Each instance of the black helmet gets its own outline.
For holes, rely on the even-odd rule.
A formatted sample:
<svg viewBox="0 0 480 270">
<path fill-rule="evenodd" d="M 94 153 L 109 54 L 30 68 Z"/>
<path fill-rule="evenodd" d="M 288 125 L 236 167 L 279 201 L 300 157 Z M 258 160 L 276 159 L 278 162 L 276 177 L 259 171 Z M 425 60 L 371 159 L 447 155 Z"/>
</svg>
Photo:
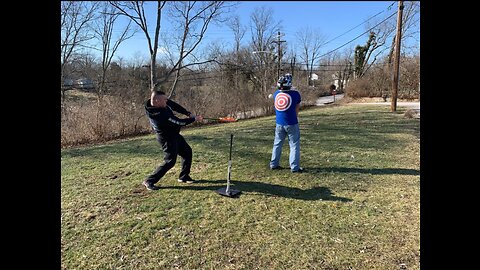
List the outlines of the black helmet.
<svg viewBox="0 0 480 270">
<path fill-rule="evenodd" d="M 279 81 L 278 79 L 277 85 L 279 88 L 286 89 L 290 89 L 290 88 L 292 85 L 292 75 L 288 73 L 287 74 L 280 76 Z"/>
</svg>

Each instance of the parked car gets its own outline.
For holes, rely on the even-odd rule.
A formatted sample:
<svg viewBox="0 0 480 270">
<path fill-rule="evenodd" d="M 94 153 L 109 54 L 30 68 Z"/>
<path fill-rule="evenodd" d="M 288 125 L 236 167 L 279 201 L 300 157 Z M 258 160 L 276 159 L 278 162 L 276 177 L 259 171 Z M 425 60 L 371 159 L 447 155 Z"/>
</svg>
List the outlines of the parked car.
<svg viewBox="0 0 480 270">
<path fill-rule="evenodd" d="M 71 79 L 65 79 L 62 84 L 62 90 L 68 90 L 73 89 L 74 83 L 75 82 Z"/>
<path fill-rule="evenodd" d="M 95 89 L 95 87 L 93 81 L 89 79 L 79 79 L 74 82 L 74 88 L 82 90 L 90 90 Z"/>
</svg>

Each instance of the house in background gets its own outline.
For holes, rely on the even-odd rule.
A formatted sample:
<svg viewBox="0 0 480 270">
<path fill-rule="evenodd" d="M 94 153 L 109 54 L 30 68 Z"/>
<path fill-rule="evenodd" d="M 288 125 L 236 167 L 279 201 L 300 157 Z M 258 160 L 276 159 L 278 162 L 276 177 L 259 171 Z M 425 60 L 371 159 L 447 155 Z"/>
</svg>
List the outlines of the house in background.
<svg viewBox="0 0 480 270">
<path fill-rule="evenodd" d="M 342 81 L 341 78 L 339 78 L 338 74 L 332 74 L 333 84 L 334 86 L 335 84 L 336 89 L 343 89 L 347 84 L 348 80 L 343 79 Z"/>
<path fill-rule="evenodd" d="M 317 74 L 313 73 L 312 74 L 310 78 L 310 80 L 312 81 L 312 85 L 315 89 L 315 83 L 318 79 L 319 78 Z"/>
</svg>

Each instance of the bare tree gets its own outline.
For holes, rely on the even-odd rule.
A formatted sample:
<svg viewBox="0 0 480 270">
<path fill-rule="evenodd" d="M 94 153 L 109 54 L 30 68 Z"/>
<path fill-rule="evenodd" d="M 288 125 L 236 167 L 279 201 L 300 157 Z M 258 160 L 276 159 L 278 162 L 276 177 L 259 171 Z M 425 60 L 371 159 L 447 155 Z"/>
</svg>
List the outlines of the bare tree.
<svg viewBox="0 0 480 270">
<path fill-rule="evenodd" d="M 240 18 L 238 15 L 230 19 L 230 20 L 227 25 L 232 31 L 234 35 L 234 39 L 235 43 L 234 48 L 235 48 L 235 52 L 237 55 L 240 49 L 241 40 L 242 40 L 247 30 L 245 26 L 241 25 Z"/>
<path fill-rule="evenodd" d="M 113 34 L 116 22 L 121 15 L 115 12 L 116 8 L 107 2 L 99 2 L 99 9 L 100 11 L 92 24 L 93 33 L 100 46 L 96 46 L 96 50 L 99 50 L 101 54 L 101 62 L 99 66 L 98 82 L 96 88 L 97 102 L 95 122 L 93 124 L 94 131 L 99 135 L 108 134 L 108 121 L 106 116 L 108 110 L 105 109 L 103 97 L 106 89 L 107 72 L 110 66 L 115 53 L 122 42 L 133 36 L 134 32 L 131 29 L 131 20 L 129 20 L 127 25 L 122 29 L 120 31 L 120 35 L 114 39 Z M 124 107 L 121 114 L 125 117 L 127 111 Z M 126 121 L 120 121 L 120 124 L 124 127 Z M 122 128 L 120 132 L 125 133 L 125 128 Z"/>
<path fill-rule="evenodd" d="M 233 7 L 235 3 L 227 5 L 225 1 L 172 1 L 169 6 L 169 18 L 171 18 L 175 28 L 181 30 L 173 32 L 170 36 L 174 40 L 175 52 L 168 50 L 172 67 L 161 80 L 157 81 L 156 85 L 160 86 L 166 82 L 174 72 L 176 74 L 168 96 L 171 97 L 174 95 L 178 80 L 180 77 L 182 69 L 192 66 L 212 62 L 213 60 L 200 61 L 194 54 L 195 51 L 204 38 L 210 23 L 215 22 L 221 22 L 225 20 L 222 18 L 223 12 L 228 12 L 229 8 Z"/>
<path fill-rule="evenodd" d="M 419 28 L 418 26 L 420 18 L 419 17 L 420 2 L 416 1 L 404 1 L 404 8 L 402 16 L 402 32 L 401 39 L 402 39 L 401 43 L 402 51 L 408 50 L 408 43 L 404 40 L 411 39 L 417 39 L 417 35 L 419 32 Z M 389 69 L 391 69 L 394 50 L 395 48 L 396 31 L 394 31 L 388 56 L 388 61 L 387 65 Z"/>
<path fill-rule="evenodd" d="M 121 14 L 115 13 L 115 7 L 106 2 L 101 2 L 101 10 L 100 14 L 95 22 L 94 30 L 95 36 L 101 43 L 101 72 L 97 90 L 97 94 L 100 102 L 105 91 L 106 85 L 107 72 L 109 68 L 116 51 L 122 42 L 132 37 L 135 33 L 131 26 L 132 21 L 130 19 L 127 25 L 120 30 L 120 35 L 114 39 L 113 34 L 116 22 L 120 15 Z"/>
<path fill-rule="evenodd" d="M 274 68 L 276 60 L 275 47 L 272 43 L 275 39 L 277 32 L 280 31 L 280 22 L 274 22 L 273 9 L 264 7 L 256 8 L 250 16 L 251 20 L 251 27 L 250 27 L 252 39 L 251 45 L 255 56 L 254 69 L 256 76 L 253 76 L 255 84 L 260 84 L 258 100 L 262 100 L 259 105 L 263 106 L 265 111 L 271 109 L 269 105 L 267 96 L 270 91 L 268 86 L 276 81 L 276 73 Z"/>
<path fill-rule="evenodd" d="M 297 38 L 300 48 L 301 46 L 301 51 L 300 58 L 305 64 L 308 72 L 307 85 L 310 86 L 311 82 L 311 75 L 312 77 L 314 63 L 320 58 L 320 50 L 325 41 L 325 37 L 321 34 L 320 34 L 319 30 L 313 30 L 308 27 L 304 27 L 296 33 Z"/>
<path fill-rule="evenodd" d="M 366 25 L 366 27 L 374 36 L 368 51 L 365 52 L 365 59 L 363 69 L 362 67 L 363 72 L 360 77 L 369 70 L 369 69 L 384 52 L 389 49 L 388 60 L 387 66 L 390 68 L 392 56 L 394 51 L 394 47 L 396 30 L 396 16 L 392 16 L 397 13 L 392 13 L 391 15 L 379 22 L 372 21 L 371 23 Z M 404 6 L 404 10 L 402 18 L 402 50 L 404 50 L 408 43 L 404 40 L 416 37 L 419 31 L 418 22 L 419 24 L 420 9 L 419 11 L 420 5 L 419 1 L 405 1 Z"/>
<path fill-rule="evenodd" d="M 251 21 L 251 32 L 253 49 L 256 51 L 272 51 L 274 48 L 271 43 L 275 40 L 276 34 L 280 29 L 280 22 L 274 22 L 273 10 L 264 6 L 259 8 L 255 8 L 254 12 L 250 15 Z"/>
<path fill-rule="evenodd" d="M 189 66 L 200 64 L 201 62 L 193 62 L 185 63 L 186 58 L 190 56 L 201 42 L 210 23 L 218 19 L 223 10 L 227 6 L 224 1 L 173 1 L 169 2 L 169 14 L 181 29 L 180 36 L 177 36 L 177 46 L 178 52 L 172 61 L 172 66 L 159 81 L 157 78 L 156 59 L 159 42 L 162 11 L 168 1 L 156 1 L 156 5 L 157 14 L 155 26 L 155 33 L 153 38 L 150 37 L 144 5 L 143 1 L 120 2 L 114 1 L 112 4 L 119 10 L 120 14 L 127 16 L 139 26 L 146 36 L 151 56 L 150 67 L 151 72 L 150 89 L 153 92 L 157 87 L 161 87 L 170 77 L 174 73 L 176 73 L 175 80 L 170 91 L 169 97 L 173 96 L 177 80 L 180 76 L 180 70 Z"/>
<path fill-rule="evenodd" d="M 357 46 L 358 51 L 355 52 L 364 59 L 361 59 L 361 65 L 357 66 L 355 76 L 359 78 L 364 76 L 372 66 L 375 66 L 377 59 L 383 59 L 387 60 L 383 63 L 384 73 L 374 72 L 377 76 L 381 74 L 387 75 L 387 80 L 391 79 L 389 75 L 391 73 L 393 62 L 393 53 L 395 48 L 396 30 L 396 11 L 380 22 L 373 22 L 366 26 L 370 32 L 369 40 L 365 46 Z M 411 38 L 416 39 L 419 32 L 419 1 L 405 1 L 402 19 L 402 46 L 401 51 L 405 51 L 409 43 L 404 41 Z M 382 88 L 382 96 L 385 100 L 388 95 L 386 89 Z M 389 49 L 389 53 L 385 56 L 384 52 Z M 370 25 L 375 23 L 374 27 Z"/>
<path fill-rule="evenodd" d="M 357 45 L 355 48 L 355 68 L 354 78 L 359 78 L 363 77 L 370 67 L 374 65 L 376 61 L 378 56 L 382 54 L 389 47 L 384 45 L 386 44 L 388 39 L 395 33 L 395 27 L 396 23 L 394 22 L 395 16 L 394 18 L 395 13 L 392 13 L 386 18 L 379 22 L 374 20 L 373 22 L 365 25 L 367 29 L 365 33 L 369 33 L 368 39 L 365 45 Z M 371 61 L 372 55 L 373 53 L 373 58 Z M 372 24 L 376 24 L 373 27 Z"/>
<path fill-rule="evenodd" d="M 339 81 L 338 82 L 339 91 L 343 92 L 353 72 L 352 55 L 353 50 L 351 49 L 345 49 L 341 54 L 340 52 L 339 60 L 335 62 L 338 63 L 339 67 L 336 73 L 336 77 Z"/>
<path fill-rule="evenodd" d="M 73 61 L 72 57 L 76 55 L 79 49 L 85 47 L 87 42 L 94 37 L 88 32 L 89 27 L 89 23 L 93 20 L 98 4 L 94 2 L 88 2 L 62 1 L 61 4 L 61 82 L 64 84 L 66 69 L 69 63 Z M 65 89 L 62 89 L 62 104 L 65 98 Z"/>
<path fill-rule="evenodd" d="M 113 1 L 109 2 L 118 10 L 119 14 L 126 16 L 131 19 L 134 23 L 138 25 L 145 35 L 147 42 L 150 54 L 150 90 L 154 91 L 157 79 L 156 76 L 156 57 L 158 49 L 158 44 L 160 33 L 162 11 L 167 1 L 156 1 L 156 22 L 154 26 L 155 28 L 154 34 L 152 39 L 148 25 L 147 20 L 145 13 L 144 1 L 133 1 L 125 2 Z"/>
<path fill-rule="evenodd" d="M 240 50 L 241 40 L 242 40 L 246 32 L 246 27 L 241 25 L 240 18 L 239 16 L 235 16 L 229 21 L 227 25 L 232 31 L 234 35 L 234 51 L 235 63 L 238 65 L 240 62 L 240 54 L 239 56 Z M 240 89 L 239 80 L 240 80 L 239 71 L 240 73 L 239 67 L 235 67 L 235 73 L 234 86 L 236 89 Z"/>
</svg>

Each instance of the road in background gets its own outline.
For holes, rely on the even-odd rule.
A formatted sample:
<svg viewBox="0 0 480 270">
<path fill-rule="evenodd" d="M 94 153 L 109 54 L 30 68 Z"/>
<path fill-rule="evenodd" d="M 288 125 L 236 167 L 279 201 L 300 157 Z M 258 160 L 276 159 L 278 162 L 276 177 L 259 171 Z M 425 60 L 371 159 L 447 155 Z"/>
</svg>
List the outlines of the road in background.
<svg viewBox="0 0 480 270">
<path fill-rule="evenodd" d="M 332 96 L 334 95 L 329 96 L 325 96 L 321 97 L 316 100 L 316 106 L 322 106 L 334 103 L 334 101 L 337 101 L 343 98 L 344 96 L 344 94 L 338 94 L 334 96 L 336 97 Z"/>
<path fill-rule="evenodd" d="M 331 104 L 334 104 L 334 101 L 338 101 L 344 97 L 344 94 L 337 94 L 334 99 L 334 95 L 321 97 L 316 100 L 316 106 L 323 106 Z M 406 107 L 410 109 L 413 109 L 420 110 L 420 102 L 418 101 L 416 102 L 397 102 L 397 107 Z M 371 104 L 389 106 L 391 105 L 391 101 L 387 100 L 389 101 L 383 102 L 351 102 L 347 104 L 356 105 L 363 104 L 363 105 L 367 104 Z"/>
</svg>

